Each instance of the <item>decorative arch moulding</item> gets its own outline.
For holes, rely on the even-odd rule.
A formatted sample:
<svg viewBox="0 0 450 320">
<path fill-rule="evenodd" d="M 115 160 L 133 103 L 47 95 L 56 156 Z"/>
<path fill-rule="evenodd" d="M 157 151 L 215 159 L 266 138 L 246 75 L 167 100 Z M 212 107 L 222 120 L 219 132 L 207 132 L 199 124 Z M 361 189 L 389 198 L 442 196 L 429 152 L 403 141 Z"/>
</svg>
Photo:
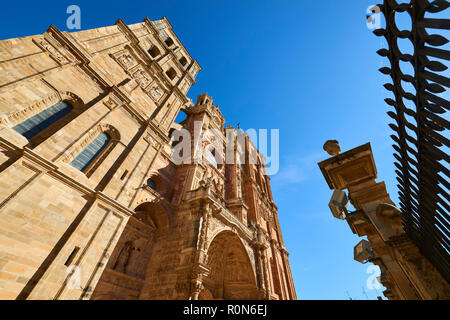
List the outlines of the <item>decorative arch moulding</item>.
<svg viewBox="0 0 450 320">
<path fill-rule="evenodd" d="M 26 104 L 23 109 L 9 114 L 0 116 L 0 125 L 11 126 L 11 127 L 35 115 L 49 107 L 59 102 L 66 101 L 75 109 L 79 109 L 83 107 L 84 103 L 82 99 L 74 93 L 67 91 L 59 91 L 48 95 L 38 100 L 33 101 Z"/>
<path fill-rule="evenodd" d="M 69 163 L 71 161 L 83 150 L 101 133 L 108 133 L 112 141 L 119 142 L 121 141 L 121 137 L 119 132 L 116 128 L 111 125 L 107 124 L 100 124 L 89 130 L 87 133 L 86 133 L 76 142 L 70 147 L 66 150 L 59 160 L 59 162 L 65 163 Z"/>
<path fill-rule="evenodd" d="M 218 219 L 216 220 L 221 221 L 224 225 L 229 227 L 234 230 L 248 241 L 252 241 L 254 236 L 252 232 L 248 231 L 248 228 L 236 217 L 225 208 L 216 205 L 218 204 L 213 201 L 213 207 L 214 205 L 213 213 L 212 217 Z"/>
<path fill-rule="evenodd" d="M 77 61 L 77 59 L 60 43 L 53 37 L 52 37 L 50 33 L 46 32 L 43 37 L 33 38 L 32 40 L 42 51 L 47 53 L 54 61 L 61 65 L 71 62 Z"/>
</svg>

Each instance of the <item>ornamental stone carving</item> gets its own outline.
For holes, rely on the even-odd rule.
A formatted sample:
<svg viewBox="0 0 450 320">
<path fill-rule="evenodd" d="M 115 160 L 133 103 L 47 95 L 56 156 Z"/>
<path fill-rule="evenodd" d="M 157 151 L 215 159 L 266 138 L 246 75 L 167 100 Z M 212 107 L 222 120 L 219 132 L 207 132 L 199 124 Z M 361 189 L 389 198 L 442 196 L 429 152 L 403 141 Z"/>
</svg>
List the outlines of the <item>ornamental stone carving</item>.
<svg viewBox="0 0 450 320">
<path fill-rule="evenodd" d="M 264 280 L 264 260 L 257 260 L 252 241 L 254 224 L 263 225 L 267 223 L 256 202 L 261 191 L 255 190 L 249 172 L 254 169 L 242 161 L 236 165 L 229 166 L 224 163 L 226 136 L 223 126 L 225 122 L 218 107 L 212 104 L 213 99 L 204 95 L 195 103 L 184 94 L 194 82 L 190 74 L 176 83 L 166 81 L 165 73 L 167 64 L 178 66 L 179 53 L 170 53 L 159 59 L 151 59 L 147 54 L 146 37 L 162 49 L 164 38 L 147 18 L 143 23 L 127 27 L 120 19 L 115 26 L 78 33 L 61 32 L 53 26 L 45 34 L 18 39 L 0 40 L 7 66 L 0 91 L 0 118 L 1 180 L 5 186 L 0 192 L 1 209 L 0 228 L 10 227 L 9 210 L 19 207 L 30 214 L 14 215 L 18 225 L 29 226 L 33 232 L 9 233 L 0 243 L 0 252 L 15 252 L 0 262 L 9 271 L 6 278 L 1 276 L 0 299 L 34 300 L 123 299 L 265 299 L 273 286 L 258 283 L 260 278 Z M 31 141 L 12 128 L 60 102 L 70 104 L 61 114 L 35 129 L 48 128 Z M 171 157 L 173 147 L 170 134 L 181 126 L 194 134 L 194 144 L 188 152 L 201 162 L 175 164 Z M 269 297 L 283 299 L 296 299 L 290 271 L 287 267 L 278 269 L 280 279 L 286 279 L 283 295 Z M 158 24 L 168 28 L 163 32 L 175 41 L 191 67 L 199 71 L 200 67 L 178 40 L 165 18 Z M 69 266 L 79 267 L 82 276 L 76 290 L 69 287 Z M 78 156 L 92 159 L 82 171 L 69 164 Z M 250 152 L 251 143 L 236 146 L 235 159 Z M 45 275 L 31 257 L 32 253 L 48 258 L 44 263 Z M 173 122 L 180 110 L 185 111 L 188 120 L 176 126 Z M 102 132 L 110 136 L 106 143 L 92 144 Z M 227 184 L 238 185 L 240 189 L 228 198 Z M 263 194 L 262 202 L 276 214 L 276 208 Z M 202 128 L 209 133 L 202 132 L 197 136 L 194 131 Z M 257 295 L 260 286 L 265 287 L 263 295 Z M 149 38 L 145 27 L 154 32 Z M 262 275 L 256 280 L 258 267 Z M 23 247 L 23 240 L 31 246 Z M 33 120 L 25 123 L 34 126 Z M 56 263 L 61 267 L 51 268 Z"/>
<path fill-rule="evenodd" d="M 149 92 L 151 97 L 153 98 L 153 100 L 157 101 L 161 98 L 163 94 L 163 90 L 158 86 L 153 86 L 150 90 Z"/>
<path fill-rule="evenodd" d="M 136 63 L 136 61 L 128 54 L 123 54 L 117 58 L 117 60 L 122 67 L 127 70 L 134 66 Z"/>
<path fill-rule="evenodd" d="M 151 82 L 150 77 L 142 70 L 138 70 L 132 74 L 134 78 L 141 88 L 146 88 Z"/>
<path fill-rule="evenodd" d="M 55 59 L 59 62 L 65 62 L 67 61 L 65 57 L 61 54 L 60 54 L 58 50 L 50 44 L 47 40 L 43 39 L 38 42 L 39 46 L 49 52 L 50 56 Z"/>
</svg>

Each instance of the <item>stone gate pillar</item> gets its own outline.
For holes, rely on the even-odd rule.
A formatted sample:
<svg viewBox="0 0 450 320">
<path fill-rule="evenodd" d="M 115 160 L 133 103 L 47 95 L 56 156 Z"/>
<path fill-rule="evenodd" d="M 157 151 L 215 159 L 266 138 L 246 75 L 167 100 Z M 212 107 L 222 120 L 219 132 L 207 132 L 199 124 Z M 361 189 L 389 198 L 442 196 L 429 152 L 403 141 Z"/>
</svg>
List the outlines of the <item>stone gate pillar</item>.
<svg viewBox="0 0 450 320">
<path fill-rule="evenodd" d="M 330 188 L 338 192 L 340 200 L 336 199 L 330 202 L 330 208 L 341 212 L 337 217 L 347 221 L 353 232 L 359 236 L 367 236 L 369 241 L 362 240 L 355 248 L 355 260 L 363 263 L 372 262 L 380 266 L 382 273 L 380 277 L 381 283 L 388 289 L 383 293 L 390 299 L 450 299 L 450 286 L 433 265 L 420 252 L 418 248 L 403 230 L 401 213 L 389 197 L 384 182 L 376 182 L 377 172 L 371 148 L 370 143 L 365 144 L 340 154 L 340 147 L 337 141 L 331 139 L 325 143 L 324 148 L 332 157 L 318 164 Z M 346 210 L 342 190 L 348 190 L 348 198 L 356 210 L 350 213 Z"/>
</svg>

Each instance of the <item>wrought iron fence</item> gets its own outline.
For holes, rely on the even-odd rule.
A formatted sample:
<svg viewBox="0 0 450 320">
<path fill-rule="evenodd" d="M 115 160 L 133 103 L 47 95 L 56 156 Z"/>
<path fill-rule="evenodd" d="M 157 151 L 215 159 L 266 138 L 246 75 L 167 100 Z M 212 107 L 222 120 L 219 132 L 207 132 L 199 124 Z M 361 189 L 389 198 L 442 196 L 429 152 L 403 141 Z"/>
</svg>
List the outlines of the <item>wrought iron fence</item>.
<svg viewBox="0 0 450 320">
<path fill-rule="evenodd" d="M 449 2 L 442 0 L 429 1 L 425 0 L 416 0 L 400 3 L 394 0 L 385 0 L 383 4 L 377 5 L 385 17 L 386 27 L 375 30 L 375 35 L 386 38 L 389 48 L 377 50 L 378 54 L 389 59 L 390 67 L 384 67 L 379 70 L 392 78 L 392 83 L 387 83 L 383 86 L 392 93 L 393 97 L 384 99 L 392 109 L 387 113 L 395 122 L 388 125 L 396 132 L 391 137 L 394 141 L 393 145 L 399 193 L 400 206 L 404 228 L 407 233 L 419 247 L 422 252 L 450 283 L 450 206 L 449 193 L 450 187 L 449 152 L 450 144 L 448 132 L 450 125 L 447 112 L 450 105 L 444 94 L 450 83 L 450 79 L 443 74 L 447 69 L 447 62 L 450 58 L 450 51 L 446 50 L 448 40 L 441 34 L 450 28 L 450 19 L 434 18 L 449 13 Z M 399 30 L 396 23 L 399 14 L 408 14 L 411 19 L 411 30 Z M 408 53 L 402 52 L 398 42 L 408 38 L 414 48 L 414 52 Z M 401 71 L 404 63 L 410 64 L 414 70 L 414 74 L 408 74 Z M 413 92 L 407 92 L 408 88 L 413 88 Z"/>
</svg>

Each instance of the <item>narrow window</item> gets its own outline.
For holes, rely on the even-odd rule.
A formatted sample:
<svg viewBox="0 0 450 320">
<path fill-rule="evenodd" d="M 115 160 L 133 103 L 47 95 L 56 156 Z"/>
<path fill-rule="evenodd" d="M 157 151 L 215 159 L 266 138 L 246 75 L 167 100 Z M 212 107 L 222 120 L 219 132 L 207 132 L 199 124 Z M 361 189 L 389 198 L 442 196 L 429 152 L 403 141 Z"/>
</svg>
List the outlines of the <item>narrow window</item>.
<svg viewBox="0 0 450 320">
<path fill-rule="evenodd" d="M 156 186 L 157 188 L 155 181 L 153 179 L 149 178 L 147 181 L 147 185 L 152 189 L 156 191 Z"/>
<path fill-rule="evenodd" d="M 168 47 L 172 47 L 170 46 L 174 45 L 174 42 L 172 38 L 169 37 L 164 41 Z"/>
<path fill-rule="evenodd" d="M 179 61 L 182 66 L 185 66 L 187 64 L 187 60 L 184 56 L 180 58 Z"/>
<path fill-rule="evenodd" d="M 66 266 L 70 266 L 72 263 L 76 255 L 80 249 L 80 247 L 75 246 L 75 247 L 69 256 L 64 265 Z"/>
<path fill-rule="evenodd" d="M 100 154 L 102 150 L 106 147 L 110 140 L 110 136 L 106 133 L 101 133 L 73 160 L 70 164 L 81 171 L 84 171 L 95 158 Z"/>
<path fill-rule="evenodd" d="M 61 101 L 20 123 L 13 127 L 13 129 L 28 139 L 32 138 L 52 124 L 61 119 L 72 111 L 72 106 L 68 103 L 64 101 Z"/>
<path fill-rule="evenodd" d="M 176 71 L 172 68 L 171 68 L 166 72 L 167 76 L 171 79 L 169 80 L 173 80 L 176 76 L 177 74 Z"/>
<path fill-rule="evenodd" d="M 148 53 L 153 57 L 151 58 L 155 58 L 160 55 L 160 51 L 158 47 L 154 45 L 148 50 Z"/>
</svg>

